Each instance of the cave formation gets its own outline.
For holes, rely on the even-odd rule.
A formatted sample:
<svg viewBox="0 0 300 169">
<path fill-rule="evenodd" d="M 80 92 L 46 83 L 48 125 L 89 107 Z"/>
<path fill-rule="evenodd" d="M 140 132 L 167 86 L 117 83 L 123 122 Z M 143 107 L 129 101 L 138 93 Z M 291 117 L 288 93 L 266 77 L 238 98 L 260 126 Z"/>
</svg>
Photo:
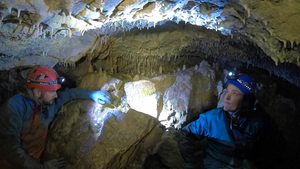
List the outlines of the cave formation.
<svg viewBox="0 0 300 169">
<path fill-rule="evenodd" d="M 181 160 L 176 151 L 170 153 L 176 146 L 176 129 L 197 118 L 199 114 L 217 107 L 226 72 L 235 67 L 254 78 L 259 86 L 258 100 L 267 120 L 267 134 L 256 152 L 260 154 L 253 159 L 258 168 L 298 168 L 300 155 L 299 132 L 299 109 L 300 79 L 299 75 L 300 41 L 300 1 L 266 0 L 145 0 L 85 0 L 77 1 L 65 0 L 61 1 L 47 0 L 1 0 L 0 5 L 0 104 L 14 95 L 25 80 L 26 74 L 31 66 L 42 64 L 53 66 L 59 73 L 67 78 L 67 83 L 63 87 L 79 87 L 97 90 L 101 89 L 109 91 L 114 94 L 116 106 L 97 107 L 90 101 L 73 101 L 63 107 L 51 127 L 51 131 L 58 131 L 62 128 L 64 132 L 52 133 L 46 152 L 45 158 L 57 157 L 62 154 L 68 157 L 70 163 L 69 168 L 175 168 L 179 168 Z M 108 119 L 109 126 L 114 126 L 114 131 L 101 122 L 101 132 L 97 133 L 95 127 L 85 127 L 86 123 L 94 122 L 99 115 L 82 120 L 89 108 L 101 114 L 101 120 Z M 79 134 L 78 141 L 74 141 L 77 131 L 82 126 L 85 134 Z M 107 140 L 112 135 L 117 138 L 109 144 Z M 132 126 L 133 120 L 142 122 L 136 124 Z M 83 147 L 90 143 L 95 147 Z M 169 159 L 165 157 L 171 154 L 175 155 Z M 67 147 L 61 151 L 57 150 L 63 146 Z M 75 146 L 77 151 L 71 151 Z M 120 112 L 127 112 L 126 116 Z M 168 129 L 161 129 L 161 125 Z M 86 153 L 79 153 L 82 149 Z M 101 159 L 102 155 L 108 158 Z M 125 136 L 131 137 L 126 140 Z"/>
</svg>

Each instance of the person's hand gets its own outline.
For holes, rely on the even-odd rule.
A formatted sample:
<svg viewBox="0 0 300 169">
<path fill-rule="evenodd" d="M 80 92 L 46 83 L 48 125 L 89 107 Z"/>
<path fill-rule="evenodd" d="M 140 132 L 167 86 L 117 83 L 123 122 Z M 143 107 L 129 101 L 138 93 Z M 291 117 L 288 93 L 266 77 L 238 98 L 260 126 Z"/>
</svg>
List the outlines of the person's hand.
<svg viewBox="0 0 300 169">
<path fill-rule="evenodd" d="M 112 99 L 111 98 L 110 93 L 105 91 L 99 90 L 100 91 L 96 91 L 91 94 L 91 98 L 96 102 L 104 105 L 106 103 L 110 104 L 112 103 Z"/>
<path fill-rule="evenodd" d="M 60 169 L 64 168 L 67 164 L 66 160 L 63 158 L 58 158 L 60 159 L 55 159 L 47 161 L 43 163 L 43 169 Z"/>
</svg>

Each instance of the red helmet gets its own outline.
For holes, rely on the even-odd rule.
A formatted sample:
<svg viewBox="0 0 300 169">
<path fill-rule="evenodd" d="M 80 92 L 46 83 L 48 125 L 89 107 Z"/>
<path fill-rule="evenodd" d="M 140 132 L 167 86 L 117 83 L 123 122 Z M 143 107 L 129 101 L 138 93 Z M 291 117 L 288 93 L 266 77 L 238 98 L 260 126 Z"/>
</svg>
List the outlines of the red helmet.
<svg viewBox="0 0 300 169">
<path fill-rule="evenodd" d="M 28 89 L 37 88 L 43 91 L 52 91 L 57 90 L 61 87 L 58 73 L 51 67 L 46 65 L 39 65 L 41 66 L 36 66 L 29 71 L 27 75 L 27 87 Z"/>
</svg>

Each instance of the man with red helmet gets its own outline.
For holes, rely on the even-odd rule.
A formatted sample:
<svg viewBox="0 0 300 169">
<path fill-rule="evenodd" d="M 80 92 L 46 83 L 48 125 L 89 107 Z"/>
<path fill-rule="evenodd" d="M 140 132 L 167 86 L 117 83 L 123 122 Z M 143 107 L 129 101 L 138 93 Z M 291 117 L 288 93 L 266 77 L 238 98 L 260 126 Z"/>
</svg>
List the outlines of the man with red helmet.
<svg viewBox="0 0 300 169">
<path fill-rule="evenodd" d="M 52 169 L 59 168 L 65 165 L 64 160 L 56 159 L 41 163 L 40 158 L 45 147 L 48 129 L 50 123 L 62 105 L 72 99 L 92 99 L 100 104 L 111 103 L 112 101 L 109 93 L 105 91 L 93 91 L 85 89 L 67 89 L 58 93 L 57 90 L 61 88 L 61 84 L 64 80 L 64 78 L 59 76 L 53 68 L 45 65 L 41 65 L 33 68 L 27 73 L 27 88 L 19 94 L 15 95 L 4 103 L 1 108 L 0 121 L 0 166 L 5 169 L 12 168 L 37 169 Z"/>
</svg>

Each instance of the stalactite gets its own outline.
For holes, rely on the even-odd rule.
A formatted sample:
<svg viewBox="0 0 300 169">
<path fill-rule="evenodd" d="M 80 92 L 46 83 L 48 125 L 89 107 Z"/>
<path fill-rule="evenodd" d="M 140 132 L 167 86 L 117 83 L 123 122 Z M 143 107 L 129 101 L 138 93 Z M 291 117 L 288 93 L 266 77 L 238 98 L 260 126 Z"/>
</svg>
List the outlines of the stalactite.
<svg viewBox="0 0 300 169">
<path fill-rule="evenodd" d="M 134 65 L 135 73 L 138 71 L 138 65 L 136 64 Z"/>
<path fill-rule="evenodd" d="M 284 46 L 285 49 L 287 45 L 287 41 L 283 40 Z"/>
<path fill-rule="evenodd" d="M 198 65 L 195 65 L 194 69 L 195 71 L 198 70 Z"/>
<path fill-rule="evenodd" d="M 248 15 L 248 19 L 250 16 L 250 11 L 251 13 L 250 8 L 247 9 Z"/>
<path fill-rule="evenodd" d="M 20 14 L 21 10 L 19 9 L 18 8 L 17 17 L 18 19 L 20 16 Z"/>
<path fill-rule="evenodd" d="M 153 72 L 151 71 L 153 71 L 152 67 L 153 65 L 150 60 L 149 65 L 150 70 L 150 74 L 151 76 Z"/>
<path fill-rule="evenodd" d="M 2 22 L 3 18 L 4 17 L 0 16 L 0 28 L 2 26 Z"/>
<path fill-rule="evenodd" d="M 52 39 L 53 33 L 53 28 L 51 28 L 50 36 Z"/>
<path fill-rule="evenodd" d="M 71 38 L 72 36 L 72 31 L 69 27 L 68 29 L 68 37 Z"/>
<path fill-rule="evenodd" d="M 67 63 L 65 59 L 64 61 L 64 67 L 68 68 L 67 67 Z"/>
<path fill-rule="evenodd" d="M 7 9 L 8 7 L 8 13 L 11 14 L 12 7 L 8 6 Z"/>
<path fill-rule="evenodd" d="M 39 28 L 37 27 L 35 31 L 35 38 L 38 38 L 39 34 Z"/>
<path fill-rule="evenodd" d="M 162 74 L 162 66 L 160 65 L 159 69 L 159 73 Z"/>
<path fill-rule="evenodd" d="M 145 62 L 142 62 L 142 73 L 140 74 L 145 75 Z"/>
<path fill-rule="evenodd" d="M 65 23 L 65 19 L 66 17 L 65 12 L 62 12 L 63 16 L 62 21 L 62 23 Z"/>
<path fill-rule="evenodd" d="M 140 74 L 140 61 L 138 64 L 138 68 L 137 73 Z"/>
<path fill-rule="evenodd" d="M 40 28 L 39 32 L 42 33 L 43 31 L 43 26 L 38 27 Z"/>
</svg>

